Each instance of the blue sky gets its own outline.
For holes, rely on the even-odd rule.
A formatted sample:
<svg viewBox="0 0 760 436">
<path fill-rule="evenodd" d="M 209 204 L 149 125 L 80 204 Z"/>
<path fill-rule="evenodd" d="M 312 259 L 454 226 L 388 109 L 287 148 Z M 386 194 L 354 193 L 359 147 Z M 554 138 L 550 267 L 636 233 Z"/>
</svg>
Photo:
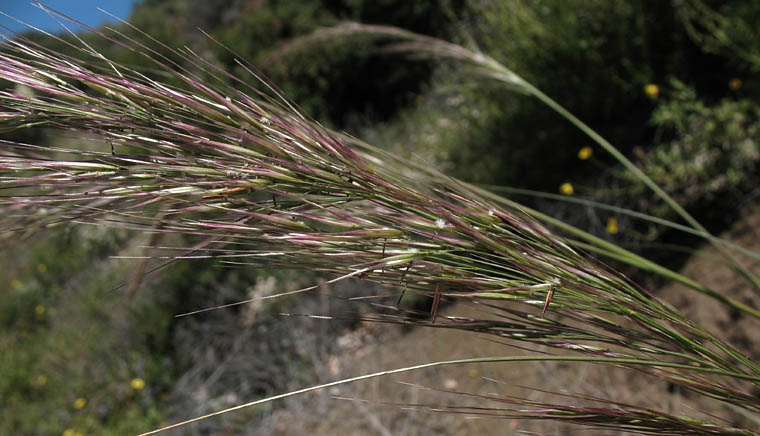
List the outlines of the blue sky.
<svg viewBox="0 0 760 436">
<path fill-rule="evenodd" d="M 99 7 L 121 18 L 128 18 L 133 5 L 140 0 L 46 0 L 42 2 L 94 28 L 114 20 L 97 9 Z M 0 0 L 0 11 L 47 31 L 55 32 L 62 30 L 58 23 L 41 10 L 31 4 L 32 0 Z M 9 27 L 15 31 L 22 31 L 27 28 L 23 25 L 15 22 L 4 16 L 0 15 L 0 24 Z M 0 32 L 5 29 L 0 28 Z"/>
</svg>

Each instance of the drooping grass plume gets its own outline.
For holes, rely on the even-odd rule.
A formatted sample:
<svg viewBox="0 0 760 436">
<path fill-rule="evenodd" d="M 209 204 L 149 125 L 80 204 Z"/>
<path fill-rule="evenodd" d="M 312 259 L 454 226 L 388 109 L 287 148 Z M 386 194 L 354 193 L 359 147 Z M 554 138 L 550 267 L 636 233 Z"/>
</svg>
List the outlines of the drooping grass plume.
<svg viewBox="0 0 760 436">
<path fill-rule="evenodd" d="M 584 361 L 618 366 L 641 372 L 754 413 L 760 413 L 760 403 L 751 391 L 760 385 L 760 366 L 738 350 L 686 319 L 677 309 L 578 251 L 527 214 L 519 204 L 510 203 L 412 162 L 408 162 L 310 121 L 289 105 L 249 87 L 244 93 L 245 83 L 187 49 L 170 51 L 180 62 L 163 58 L 149 47 L 117 33 L 102 36 L 139 53 L 182 86 L 169 85 L 110 61 L 82 45 L 82 60 L 60 54 L 23 37 L 8 38 L 0 57 L 0 79 L 34 90 L 32 95 L 9 89 L 0 92 L 0 120 L 3 131 L 44 127 L 84 140 L 82 147 L 59 147 L 4 141 L 0 143 L 0 226 L 2 239 L 16 238 L 46 228 L 75 223 L 190 235 L 199 239 L 193 247 L 170 247 L 178 253 L 172 259 L 213 257 L 228 265 L 302 268 L 378 282 L 400 290 L 383 303 L 392 308 L 400 292 L 417 292 L 436 301 L 430 317 L 411 316 L 402 311 L 389 315 L 367 315 L 368 319 L 471 331 L 523 343 L 523 347 L 544 346 L 555 351 L 537 356 L 473 359 L 469 362 L 544 360 Z M 474 300 L 497 312 L 499 319 L 472 319 L 436 314 L 439 300 Z M 690 428 L 677 419 L 661 419 L 659 429 L 673 433 Z M 469 57 L 472 53 L 451 44 L 438 46 L 452 57 Z M 550 416 L 574 422 L 588 410 Z M 393 372 L 464 362 L 456 360 L 400 369 Z M 630 407 L 628 417 L 642 410 Z"/>
<path fill-rule="evenodd" d="M 363 37 L 388 42 L 384 50 L 408 54 L 412 56 L 452 61 L 462 65 L 473 77 L 498 81 L 514 91 L 529 95 L 540 101 L 576 127 L 617 160 L 634 178 L 639 180 L 692 228 L 715 246 L 718 250 L 753 286 L 756 290 L 760 290 L 760 279 L 726 248 L 684 208 L 605 138 L 566 109 L 555 100 L 511 69 L 485 54 L 447 41 L 392 26 L 345 23 L 333 27 L 321 29 L 309 35 L 293 40 L 271 56 L 268 62 L 274 62 L 281 58 L 291 56 L 321 43 L 338 43 L 350 41 L 357 37 Z M 756 312 L 737 302 L 716 297 L 721 301 L 747 313 L 757 316 Z M 715 298 L 717 293 L 706 291 L 702 287 L 687 284 L 690 288 Z M 638 266 L 645 266 L 641 262 L 625 259 Z M 659 274 L 659 268 L 647 268 Z"/>
</svg>

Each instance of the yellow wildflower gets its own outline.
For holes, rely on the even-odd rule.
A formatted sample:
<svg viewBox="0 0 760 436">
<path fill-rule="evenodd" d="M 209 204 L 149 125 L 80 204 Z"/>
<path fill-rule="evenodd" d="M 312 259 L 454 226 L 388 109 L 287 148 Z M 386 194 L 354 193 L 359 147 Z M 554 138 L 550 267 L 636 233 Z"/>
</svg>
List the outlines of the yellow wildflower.
<svg viewBox="0 0 760 436">
<path fill-rule="evenodd" d="M 617 220 L 613 217 L 612 217 L 607 220 L 606 230 L 607 232 L 608 233 L 612 235 L 617 234 L 619 231 L 619 225 Z"/>
<path fill-rule="evenodd" d="M 39 273 L 44 274 L 46 271 L 47 273 L 47 267 L 45 264 L 41 263 L 39 263 L 36 268 Z"/>
<path fill-rule="evenodd" d="M 37 316 L 41 316 L 45 314 L 46 309 L 44 305 L 39 304 L 35 306 L 35 313 Z"/>
<path fill-rule="evenodd" d="M 728 85 L 730 89 L 735 91 L 739 89 L 743 84 L 742 80 L 738 78 L 733 78 L 729 80 Z"/>
<path fill-rule="evenodd" d="M 574 188 L 572 184 L 568 182 L 564 182 L 566 183 L 561 184 L 559 188 L 560 192 L 565 195 L 572 195 L 574 192 Z"/>
<path fill-rule="evenodd" d="M 35 386 L 40 387 L 46 385 L 47 381 L 47 377 L 44 375 L 38 375 L 38 376 L 34 378 L 33 383 Z"/>
<path fill-rule="evenodd" d="M 135 390 L 139 390 L 137 391 L 144 389 L 145 385 L 145 381 L 143 379 L 139 378 L 133 378 L 130 383 L 130 386 Z"/>
<path fill-rule="evenodd" d="M 584 146 L 579 150 L 578 154 L 578 158 L 582 160 L 586 160 L 590 158 L 593 153 L 593 149 L 589 146 Z"/>
<path fill-rule="evenodd" d="M 651 84 L 646 84 L 644 87 L 644 91 L 647 96 L 652 99 L 656 99 L 659 95 L 659 89 L 658 85 L 650 83 Z"/>
<path fill-rule="evenodd" d="M 12 288 L 17 290 L 21 288 L 23 285 L 21 281 L 17 279 L 12 279 L 14 280 L 11 280 L 10 284 Z"/>
<path fill-rule="evenodd" d="M 74 430 L 69 428 L 69 429 L 64 430 L 64 431 L 62 434 L 62 436 L 73 436 L 77 433 Z"/>
<path fill-rule="evenodd" d="M 87 404 L 87 400 L 85 398 L 79 397 L 73 403 L 74 408 L 78 409 L 82 409 Z"/>
</svg>

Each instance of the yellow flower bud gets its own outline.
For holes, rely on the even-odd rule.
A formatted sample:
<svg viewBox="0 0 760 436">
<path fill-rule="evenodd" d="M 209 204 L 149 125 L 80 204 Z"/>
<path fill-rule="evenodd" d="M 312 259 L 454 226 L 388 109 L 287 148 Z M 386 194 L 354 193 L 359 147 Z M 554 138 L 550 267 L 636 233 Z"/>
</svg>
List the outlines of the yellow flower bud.
<svg viewBox="0 0 760 436">
<path fill-rule="evenodd" d="M 574 189 L 572 184 L 568 182 L 564 182 L 566 183 L 561 184 L 559 188 L 560 192 L 565 195 L 571 195 L 574 193 Z"/>
<path fill-rule="evenodd" d="M 584 146 L 579 150 L 578 154 L 578 158 L 582 160 L 586 160 L 590 158 L 593 153 L 593 149 L 589 146 Z"/>
<path fill-rule="evenodd" d="M 613 217 L 612 217 L 607 220 L 606 230 L 607 232 L 608 233 L 612 235 L 617 234 L 619 231 L 619 225 L 617 220 Z"/>
<path fill-rule="evenodd" d="M 651 84 L 646 84 L 644 87 L 644 91 L 647 96 L 652 99 L 656 99 L 659 95 L 659 87 L 655 84 L 653 84 L 649 83 Z"/>
<path fill-rule="evenodd" d="M 133 378 L 130 383 L 131 388 L 138 391 L 144 389 L 145 385 L 145 381 L 143 379 L 139 378 Z"/>
<path fill-rule="evenodd" d="M 33 383 L 35 386 L 40 387 L 46 385 L 47 381 L 47 377 L 44 375 L 38 375 L 38 376 L 34 378 Z"/>
</svg>

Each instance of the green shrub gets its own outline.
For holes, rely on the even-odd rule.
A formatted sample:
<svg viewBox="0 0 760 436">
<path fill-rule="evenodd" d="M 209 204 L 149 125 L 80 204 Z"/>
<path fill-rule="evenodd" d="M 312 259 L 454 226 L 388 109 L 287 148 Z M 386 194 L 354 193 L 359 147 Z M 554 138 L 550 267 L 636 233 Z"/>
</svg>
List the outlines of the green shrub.
<svg viewBox="0 0 760 436">
<path fill-rule="evenodd" d="M 747 99 L 725 99 L 717 104 L 709 106 L 699 99 L 695 91 L 681 82 L 674 79 L 665 101 L 660 104 L 653 114 L 653 123 L 663 129 L 673 140 L 658 145 L 647 152 L 640 162 L 643 170 L 682 204 L 687 205 L 700 201 L 709 201 L 717 195 L 725 195 L 730 192 L 735 195 L 758 184 L 757 165 L 760 159 L 760 108 L 754 101 Z M 641 188 L 634 195 L 642 193 Z"/>
</svg>

